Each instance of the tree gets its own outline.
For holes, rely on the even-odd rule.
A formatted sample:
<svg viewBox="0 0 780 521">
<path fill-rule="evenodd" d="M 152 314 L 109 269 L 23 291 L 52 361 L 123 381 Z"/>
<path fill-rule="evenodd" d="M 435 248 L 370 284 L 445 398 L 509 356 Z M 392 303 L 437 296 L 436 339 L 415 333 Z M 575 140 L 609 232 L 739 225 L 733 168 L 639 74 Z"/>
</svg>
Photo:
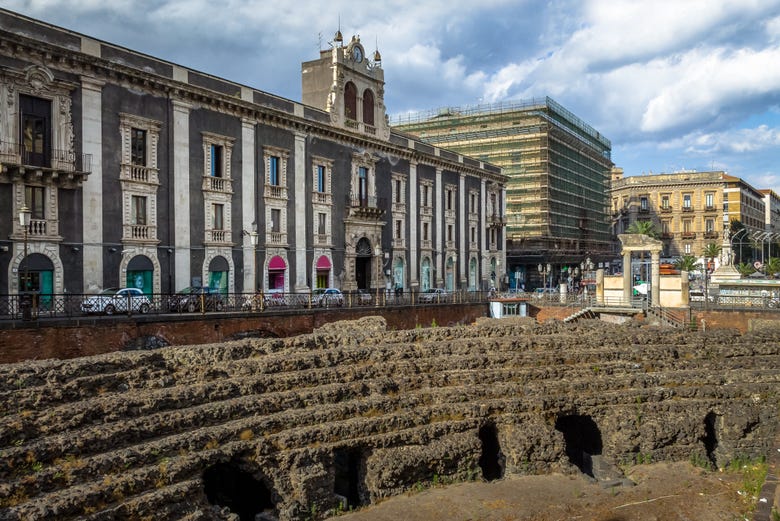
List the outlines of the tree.
<svg viewBox="0 0 780 521">
<path fill-rule="evenodd" d="M 705 246 L 702 254 L 705 259 L 706 264 L 705 267 L 706 271 L 709 271 L 710 263 L 714 261 L 715 258 L 719 257 L 722 249 L 721 245 L 716 243 L 710 243 Z"/>
<path fill-rule="evenodd" d="M 776 257 L 772 257 L 774 258 L 770 258 L 765 267 L 765 275 L 775 278 L 780 273 L 780 258 Z"/>
<path fill-rule="evenodd" d="M 736 265 L 735 267 L 740 274 L 740 275 L 744 277 L 749 275 L 755 272 L 755 270 L 752 265 L 753 264 L 743 262 Z"/>
<path fill-rule="evenodd" d="M 674 265 L 676 269 L 690 273 L 699 269 L 699 266 L 697 258 L 690 254 L 686 254 L 674 260 Z"/>
</svg>

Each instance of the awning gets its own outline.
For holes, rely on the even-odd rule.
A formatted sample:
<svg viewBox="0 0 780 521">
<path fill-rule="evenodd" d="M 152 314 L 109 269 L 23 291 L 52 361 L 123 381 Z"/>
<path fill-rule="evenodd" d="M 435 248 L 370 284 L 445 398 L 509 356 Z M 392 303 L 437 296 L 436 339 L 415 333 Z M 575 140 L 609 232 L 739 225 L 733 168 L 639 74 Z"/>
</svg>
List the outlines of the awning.
<svg viewBox="0 0 780 521">
<path fill-rule="evenodd" d="M 331 268 L 331 264 L 328 258 L 328 257 L 323 255 L 319 257 L 317 261 L 316 268 L 318 270 L 328 270 Z"/>
<path fill-rule="evenodd" d="M 286 264 L 284 260 L 279 256 L 275 256 L 270 259 L 268 267 L 269 270 L 286 270 Z"/>
</svg>

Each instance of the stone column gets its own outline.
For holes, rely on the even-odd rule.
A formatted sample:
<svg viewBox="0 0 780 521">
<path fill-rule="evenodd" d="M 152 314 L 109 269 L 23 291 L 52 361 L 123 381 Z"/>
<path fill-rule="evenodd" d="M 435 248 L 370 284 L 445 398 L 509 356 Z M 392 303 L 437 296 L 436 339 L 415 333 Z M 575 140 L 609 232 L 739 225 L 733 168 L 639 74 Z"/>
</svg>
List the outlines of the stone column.
<svg viewBox="0 0 780 521">
<path fill-rule="evenodd" d="M 419 219 L 413 216 L 419 216 L 419 209 L 417 200 L 419 188 L 417 180 L 417 161 L 411 161 L 409 168 L 409 255 L 409 285 L 410 289 L 416 290 L 420 287 L 418 278 L 419 272 L 418 243 L 417 239 L 418 235 Z"/>
<path fill-rule="evenodd" d="M 489 239 L 486 228 L 486 180 L 482 177 L 480 185 L 480 191 L 479 234 L 480 240 L 479 257 L 481 261 L 479 272 L 482 276 L 478 282 L 478 289 L 483 290 L 485 283 L 489 276 Z"/>
<path fill-rule="evenodd" d="M 651 290 L 652 291 L 651 298 L 651 303 L 654 308 L 660 306 L 660 271 L 659 273 L 660 265 L 660 251 L 656 250 L 657 251 L 651 251 L 651 269 L 652 273 Z"/>
<path fill-rule="evenodd" d="M 191 242 L 190 181 L 189 160 L 190 156 L 189 125 L 190 105 L 178 100 L 173 100 L 173 122 L 171 131 L 173 135 L 173 179 L 175 232 L 174 236 L 175 252 L 175 290 L 179 290 L 191 285 Z M 197 182 L 201 182 L 199 175 Z M 202 281 L 205 285 L 209 281 Z"/>
<path fill-rule="evenodd" d="M 102 90 L 103 82 L 92 78 L 82 77 L 82 153 L 92 155 L 91 172 L 82 186 L 83 234 L 83 292 L 88 293 L 95 293 L 104 286 L 103 248 L 104 244 L 103 231 L 103 207 L 102 134 Z"/>
<path fill-rule="evenodd" d="M 241 177 L 242 189 L 241 197 L 242 211 L 242 231 L 253 232 L 253 224 L 258 227 L 256 206 L 257 196 L 255 192 L 255 133 L 254 122 L 246 119 L 242 119 L 242 137 L 241 141 L 242 157 Z M 251 243 L 251 236 L 242 233 L 243 265 L 243 293 L 253 293 L 257 290 L 256 263 L 256 252 Z"/>
<path fill-rule="evenodd" d="M 435 287 L 443 287 L 443 269 L 446 264 L 446 255 L 447 253 L 443 247 L 443 239 L 445 226 L 444 223 L 444 213 L 442 201 L 442 169 L 437 167 L 435 173 L 434 199 L 433 216 L 433 228 L 435 232 L 434 257 L 434 267 L 436 275 L 435 280 Z"/>
<path fill-rule="evenodd" d="M 469 227 L 468 216 L 466 210 L 466 202 L 465 175 L 460 173 L 459 180 L 459 188 L 458 216 L 457 218 L 459 234 L 459 250 L 458 254 L 460 287 L 463 288 L 467 287 L 467 281 L 466 270 L 470 260 L 467 256 L 467 240 L 469 240 Z"/>
<path fill-rule="evenodd" d="M 596 272 L 596 303 L 599 305 L 604 305 L 604 269 L 598 269 Z"/>
<path fill-rule="evenodd" d="M 627 251 L 623 250 L 623 305 L 630 305 L 632 294 L 632 280 L 631 251 Z"/>
<path fill-rule="evenodd" d="M 305 210 L 294 212 L 295 226 L 295 280 L 294 291 L 300 293 L 310 291 L 307 282 L 307 257 L 306 253 L 307 239 L 307 227 L 306 214 Z M 306 200 L 306 192 L 305 188 L 306 178 L 306 133 L 295 132 L 294 167 L 294 197 L 295 207 L 304 209 L 309 205 Z"/>
</svg>

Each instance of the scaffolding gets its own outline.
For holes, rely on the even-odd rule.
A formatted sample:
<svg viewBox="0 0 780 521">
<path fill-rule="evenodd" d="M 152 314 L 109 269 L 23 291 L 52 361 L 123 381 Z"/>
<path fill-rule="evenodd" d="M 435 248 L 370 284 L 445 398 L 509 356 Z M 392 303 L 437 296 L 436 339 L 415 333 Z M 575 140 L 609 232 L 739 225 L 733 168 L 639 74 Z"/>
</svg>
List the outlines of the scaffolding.
<svg viewBox="0 0 780 521">
<path fill-rule="evenodd" d="M 500 166 L 509 179 L 507 186 L 507 239 L 543 250 L 573 251 L 572 255 L 608 253 L 612 250 L 609 210 L 609 185 L 611 167 L 611 142 L 589 125 L 548 97 L 540 99 L 457 108 L 450 107 L 396 117 L 393 122 L 396 129 L 413 134 L 429 143 Z"/>
</svg>

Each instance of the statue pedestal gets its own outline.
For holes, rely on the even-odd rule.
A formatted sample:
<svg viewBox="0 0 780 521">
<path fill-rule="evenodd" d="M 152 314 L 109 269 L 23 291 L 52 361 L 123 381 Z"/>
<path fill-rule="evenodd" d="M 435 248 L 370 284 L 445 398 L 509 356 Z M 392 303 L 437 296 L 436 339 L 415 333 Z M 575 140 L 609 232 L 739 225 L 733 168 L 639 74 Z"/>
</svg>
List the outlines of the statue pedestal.
<svg viewBox="0 0 780 521">
<path fill-rule="evenodd" d="M 710 276 L 710 283 L 717 284 L 723 281 L 730 281 L 737 280 L 741 278 L 740 274 L 733 265 L 729 264 L 719 266 Z"/>
</svg>

